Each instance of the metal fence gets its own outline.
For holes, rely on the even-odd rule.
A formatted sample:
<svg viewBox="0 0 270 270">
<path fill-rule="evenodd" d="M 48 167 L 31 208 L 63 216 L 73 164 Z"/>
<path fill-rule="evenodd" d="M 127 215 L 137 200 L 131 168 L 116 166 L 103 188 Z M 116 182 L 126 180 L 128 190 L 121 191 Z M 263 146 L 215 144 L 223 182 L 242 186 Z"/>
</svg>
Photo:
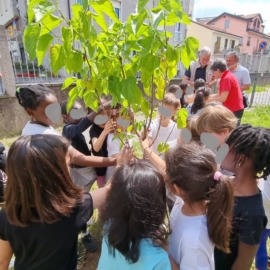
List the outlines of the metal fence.
<svg viewBox="0 0 270 270">
<path fill-rule="evenodd" d="M 251 88 L 248 92 L 249 102 L 249 107 L 260 106 L 270 106 L 270 74 L 260 74 L 256 73 L 258 74 L 251 74 L 251 79 L 252 83 Z"/>
<path fill-rule="evenodd" d="M 23 43 L 22 31 L 12 30 L 6 30 L 6 34 L 12 63 L 15 79 L 17 84 L 30 83 L 41 83 L 60 82 L 64 81 L 67 76 L 66 72 L 60 71 L 58 75 L 54 75 L 50 67 L 49 53 L 47 53 L 44 58 L 42 66 L 37 66 L 37 61 L 30 61 L 29 57 L 24 48 Z"/>
</svg>

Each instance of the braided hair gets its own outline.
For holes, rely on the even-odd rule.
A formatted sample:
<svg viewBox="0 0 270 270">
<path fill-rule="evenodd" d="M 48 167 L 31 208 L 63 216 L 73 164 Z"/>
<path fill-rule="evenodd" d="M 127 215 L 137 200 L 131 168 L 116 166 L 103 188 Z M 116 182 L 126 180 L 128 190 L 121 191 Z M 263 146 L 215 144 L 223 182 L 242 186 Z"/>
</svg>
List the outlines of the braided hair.
<svg viewBox="0 0 270 270">
<path fill-rule="evenodd" d="M 253 127 L 249 124 L 245 124 L 240 126 L 233 130 L 226 142 L 232 149 L 236 156 L 235 160 L 237 160 L 240 155 L 243 155 L 247 157 L 251 160 L 256 176 L 266 179 L 266 178 L 270 173 L 270 129 L 259 127 Z"/>
<path fill-rule="evenodd" d="M 35 110 L 38 106 L 41 101 L 46 99 L 46 97 L 50 94 L 56 95 L 55 94 L 50 88 L 49 88 L 42 85 L 35 85 L 31 86 L 23 87 L 17 89 L 16 94 L 16 98 L 17 98 L 20 105 L 25 109 L 30 109 Z"/>
</svg>

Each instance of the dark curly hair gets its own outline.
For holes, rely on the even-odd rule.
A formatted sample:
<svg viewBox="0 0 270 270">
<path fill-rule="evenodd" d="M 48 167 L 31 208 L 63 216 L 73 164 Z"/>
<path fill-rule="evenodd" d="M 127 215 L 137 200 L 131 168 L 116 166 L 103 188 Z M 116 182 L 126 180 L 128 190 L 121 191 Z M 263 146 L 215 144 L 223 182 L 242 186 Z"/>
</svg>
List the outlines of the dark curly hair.
<svg viewBox="0 0 270 270">
<path fill-rule="evenodd" d="M 270 129 L 259 127 L 254 127 L 248 124 L 245 124 L 240 126 L 233 130 L 226 142 L 230 146 L 231 150 L 236 155 L 235 160 L 236 162 L 240 155 L 244 155 L 252 161 L 254 171 L 257 177 L 266 178 L 270 173 Z"/>
<path fill-rule="evenodd" d="M 16 98 L 17 98 L 20 105 L 25 109 L 30 109 L 35 110 L 38 106 L 41 101 L 46 99 L 46 97 L 50 94 L 51 94 L 55 95 L 54 91 L 47 87 L 39 84 L 40 85 L 34 85 L 25 87 L 21 87 L 17 89 L 16 94 Z"/>
<path fill-rule="evenodd" d="M 109 192 L 102 218 L 106 228 L 105 233 L 110 252 L 115 256 L 115 248 L 125 257 L 128 262 L 133 263 L 138 261 L 140 254 L 140 243 L 141 239 L 146 238 L 152 239 L 153 245 L 160 246 L 166 244 L 166 239 L 168 235 L 168 231 L 164 224 L 164 220 L 167 212 L 166 207 L 166 195 L 165 184 L 162 176 L 149 162 L 142 160 L 129 165 L 125 165 L 117 169 L 111 181 L 111 188 Z"/>
</svg>

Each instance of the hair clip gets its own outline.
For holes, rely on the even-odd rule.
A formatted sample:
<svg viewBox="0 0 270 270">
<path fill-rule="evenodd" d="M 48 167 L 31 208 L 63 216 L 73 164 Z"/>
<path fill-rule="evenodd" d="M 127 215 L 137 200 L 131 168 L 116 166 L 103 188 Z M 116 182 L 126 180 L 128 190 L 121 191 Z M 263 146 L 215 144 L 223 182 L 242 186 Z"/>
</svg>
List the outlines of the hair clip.
<svg viewBox="0 0 270 270">
<path fill-rule="evenodd" d="M 220 177 L 222 176 L 222 173 L 218 171 L 216 171 L 214 175 L 214 180 L 219 181 L 220 181 Z"/>
</svg>

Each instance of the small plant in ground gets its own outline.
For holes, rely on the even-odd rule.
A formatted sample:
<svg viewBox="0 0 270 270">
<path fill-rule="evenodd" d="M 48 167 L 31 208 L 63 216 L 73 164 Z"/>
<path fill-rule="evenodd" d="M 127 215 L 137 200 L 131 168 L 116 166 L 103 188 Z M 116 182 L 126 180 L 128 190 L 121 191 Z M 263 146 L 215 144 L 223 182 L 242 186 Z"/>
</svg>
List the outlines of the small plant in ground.
<svg viewBox="0 0 270 270">
<path fill-rule="evenodd" d="M 41 65 L 46 52 L 49 50 L 52 70 L 55 75 L 63 67 L 71 76 L 64 81 L 62 89 L 66 89 L 71 85 L 75 85 L 69 92 L 68 111 L 72 106 L 75 100 L 79 97 L 83 99 L 87 107 L 97 110 L 101 94 L 112 95 L 113 104 L 122 104 L 122 110 L 136 112 L 140 111 L 145 115 L 142 123 L 132 119 L 129 129 L 137 133 L 141 130 L 145 136 L 153 116 L 155 99 L 162 100 L 169 81 L 176 75 L 178 62 L 181 61 L 187 67 L 192 59 L 196 59 L 196 54 L 199 44 L 195 38 L 190 37 L 175 45 L 170 44 L 172 34 L 168 31 L 168 27 L 174 27 L 176 23 L 189 24 L 190 20 L 187 14 L 182 9 L 180 1 L 176 0 L 159 0 L 157 4 L 151 8 L 146 8 L 150 0 L 139 0 L 137 6 L 136 13 L 130 14 L 126 22 L 122 22 L 118 19 L 110 0 L 83 0 L 82 5 L 78 4 L 72 5 L 72 19 L 65 18 L 56 1 L 42 0 L 28 0 L 28 24 L 24 32 L 24 44 L 31 60 L 37 58 L 38 65 Z M 142 91 L 138 85 L 138 77 L 139 75 Z"/>
</svg>

